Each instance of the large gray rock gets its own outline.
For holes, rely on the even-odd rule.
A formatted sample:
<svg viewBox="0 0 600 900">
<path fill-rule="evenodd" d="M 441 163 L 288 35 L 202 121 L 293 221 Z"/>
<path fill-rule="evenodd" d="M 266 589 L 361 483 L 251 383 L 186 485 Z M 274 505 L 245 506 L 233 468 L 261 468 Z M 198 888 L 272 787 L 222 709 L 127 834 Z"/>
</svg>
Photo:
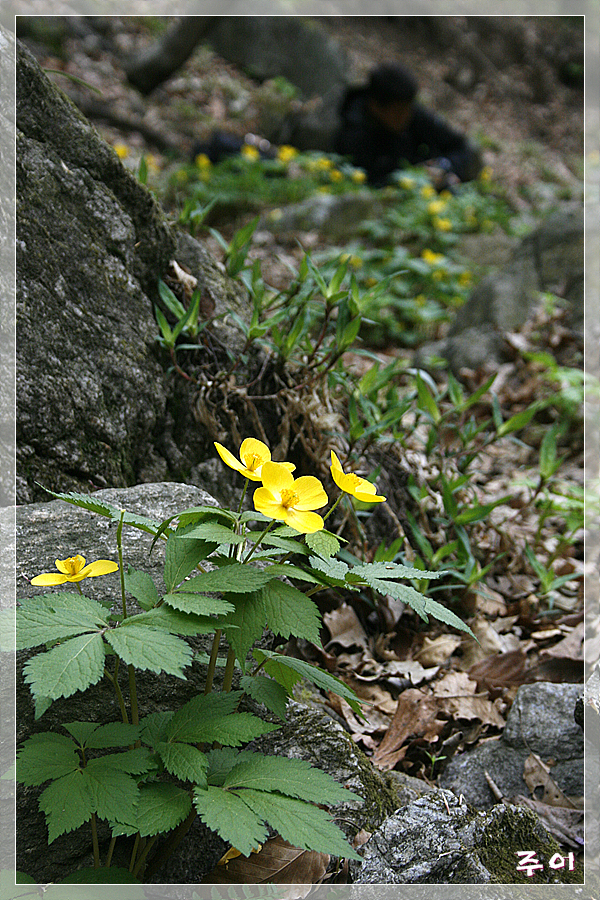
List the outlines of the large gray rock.
<svg viewBox="0 0 600 900">
<path fill-rule="evenodd" d="M 365 799 L 363 806 L 343 803 L 335 812 L 350 839 L 362 828 L 373 830 L 409 796 L 388 774 L 378 772 L 341 727 L 323 713 L 291 701 L 286 723 L 268 739 L 257 740 L 253 746 L 262 752 L 309 760 Z M 49 590 L 28 584 L 35 574 L 54 570 L 54 560 L 80 552 L 88 559 L 117 559 L 114 522 L 59 500 L 28 504 L 17 508 L 17 597 L 27 597 Z M 17 866 L 41 883 L 59 880 L 78 867 L 90 864 L 90 829 L 85 827 L 61 836 L 48 846 L 44 818 L 37 805 L 40 788 L 19 788 L 17 794 Z M 111 685 L 104 681 L 86 691 L 55 701 L 39 720 L 35 720 L 32 699 L 20 672 L 24 663 L 36 650 L 18 653 L 16 701 L 16 736 L 19 744 L 34 732 L 58 729 L 64 721 L 113 721 L 121 718 Z M 97 491 L 93 498 L 159 521 L 192 505 L 217 505 L 212 496 L 200 488 L 183 484 L 163 483 Z M 155 876 L 156 881 L 174 884 L 199 882 L 227 849 L 224 843 L 197 820 L 178 850 Z M 197 660 L 186 671 L 186 680 L 144 672 L 137 673 L 141 715 L 176 708 L 203 690 L 206 667 Z M 164 551 L 160 541 L 150 555 L 152 535 L 127 526 L 123 532 L 124 563 L 151 574 L 159 590 L 163 587 L 161 579 Z M 97 600 L 108 600 L 116 607 L 120 606 L 120 581 L 118 573 L 86 581 L 85 594 Z M 209 650 L 212 634 L 193 639 L 196 650 Z M 252 711 L 272 721 L 277 721 L 263 708 L 250 703 Z M 12 696 L 2 696 L 4 717 L 12 707 Z M 116 850 L 115 862 L 127 865 L 125 849 Z M 101 828 L 100 835 L 105 851 L 108 835 Z M 217 668 L 214 682 L 218 685 L 221 668 Z M 269 646 L 268 632 L 262 645 Z"/>
<path fill-rule="evenodd" d="M 29 502 L 44 496 L 35 483 L 58 490 L 85 490 L 181 477 L 181 473 L 203 458 L 209 439 L 191 418 L 190 390 L 167 374 L 168 359 L 161 356 L 156 339 L 158 331 L 153 310 L 160 278 L 165 278 L 173 257 L 188 265 L 203 291 L 207 306 L 218 314 L 231 307 L 241 312 L 240 292 L 199 244 L 178 233 L 169 223 L 150 192 L 139 183 L 64 94 L 49 81 L 28 51 L 17 41 L 17 502 Z M 235 346 L 231 336 L 215 333 L 214 347 Z"/>
<path fill-rule="evenodd" d="M 545 762 L 552 760 L 551 776 L 567 796 L 582 797 L 584 792 L 584 753 L 583 732 L 574 719 L 575 702 L 583 693 L 583 685 L 541 683 L 520 686 L 508 716 L 506 726 L 501 737 L 481 744 L 474 750 L 454 757 L 440 777 L 440 785 L 464 796 L 468 802 L 480 809 L 490 808 L 496 801 L 485 776 L 487 771 L 506 798 L 531 794 L 523 778 L 524 762 L 532 751 Z"/>
<path fill-rule="evenodd" d="M 576 334 L 583 336 L 584 314 L 584 225 L 583 204 L 567 204 L 553 213 L 517 245 L 507 263 L 483 278 L 476 287 L 465 304 L 458 312 L 445 340 L 435 345 L 434 354 L 444 356 L 456 373 L 462 368 L 493 367 L 508 359 L 505 334 L 523 327 L 539 302 L 540 292 L 549 291 L 567 300 L 569 307 L 568 322 Z M 432 348 L 424 347 L 420 352 L 425 358 Z"/>
<path fill-rule="evenodd" d="M 362 865 L 351 860 L 350 867 L 355 884 L 447 884 L 532 883 L 526 873 L 516 871 L 518 860 L 516 850 L 533 849 L 545 868 L 536 872 L 536 880 L 548 883 L 565 881 L 564 875 L 548 866 L 549 859 L 561 849 L 529 811 L 500 804 L 487 812 L 477 812 L 462 798 L 458 798 L 448 791 L 436 791 L 410 803 L 385 820 L 364 847 Z M 574 872 L 566 874 L 574 881 L 583 881 L 583 873 L 579 865 Z"/>
</svg>

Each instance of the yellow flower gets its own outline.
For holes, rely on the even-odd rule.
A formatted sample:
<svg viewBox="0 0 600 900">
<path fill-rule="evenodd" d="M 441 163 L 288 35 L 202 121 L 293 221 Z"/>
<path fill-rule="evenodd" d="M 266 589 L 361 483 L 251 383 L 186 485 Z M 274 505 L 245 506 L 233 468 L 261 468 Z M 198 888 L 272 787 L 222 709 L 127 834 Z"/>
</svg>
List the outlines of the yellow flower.
<svg viewBox="0 0 600 900">
<path fill-rule="evenodd" d="M 114 149 L 118 157 L 122 160 L 128 157 L 129 153 L 129 149 L 126 145 L 119 143 L 113 145 L 113 149 Z"/>
<path fill-rule="evenodd" d="M 340 170 L 336 169 L 331 169 L 329 172 L 329 176 L 332 181 L 336 182 L 340 182 L 344 178 L 343 174 Z"/>
<path fill-rule="evenodd" d="M 375 486 L 367 480 L 360 477 L 353 473 L 344 473 L 340 462 L 334 451 L 331 451 L 331 457 L 332 461 L 330 469 L 332 477 L 337 486 L 344 492 L 353 496 L 360 501 L 368 503 L 381 502 L 386 500 L 385 496 L 377 495 Z"/>
<path fill-rule="evenodd" d="M 446 206 L 446 202 L 440 199 L 438 199 L 429 203 L 427 208 L 430 215 L 436 215 L 444 210 Z"/>
<path fill-rule="evenodd" d="M 442 218 L 435 216 L 432 223 L 436 229 L 445 232 L 452 230 L 452 221 L 446 218 Z"/>
<path fill-rule="evenodd" d="M 262 477 L 261 472 L 263 464 L 271 461 L 271 454 L 269 448 L 262 441 L 252 438 L 245 438 L 240 447 L 240 460 L 236 459 L 224 446 L 216 442 L 214 444 L 222 460 L 229 466 L 242 474 L 247 478 L 254 481 L 260 481 Z M 279 464 L 291 472 L 295 469 L 294 465 L 288 462 Z"/>
<path fill-rule="evenodd" d="M 277 155 L 278 160 L 284 163 L 288 163 L 298 155 L 297 149 L 292 146 L 288 145 L 282 145 L 279 149 Z"/>
<path fill-rule="evenodd" d="M 399 181 L 400 186 L 405 189 L 412 189 L 415 185 L 414 179 L 408 176 L 402 176 Z"/>
<path fill-rule="evenodd" d="M 104 560 L 98 560 L 87 565 L 84 556 L 77 555 L 63 560 L 56 559 L 55 563 L 58 573 L 43 573 L 31 579 L 31 584 L 48 586 L 62 584 L 68 582 L 78 582 L 86 578 L 112 573 L 118 570 L 118 565 L 112 561 Z"/>
<path fill-rule="evenodd" d="M 490 182 L 493 172 L 492 168 L 489 166 L 485 166 L 481 171 L 479 177 L 482 182 Z"/>
<path fill-rule="evenodd" d="M 328 501 L 328 497 L 320 481 L 315 476 L 302 476 L 295 480 L 287 467 L 283 463 L 265 462 L 262 467 L 262 477 L 263 485 L 254 492 L 254 503 L 256 510 L 270 518 L 283 521 L 297 531 L 304 534 L 313 533 L 324 528 L 324 519 L 312 510 L 322 508 Z"/>
<path fill-rule="evenodd" d="M 199 153 L 195 158 L 195 163 L 198 168 L 202 170 L 206 170 L 211 168 L 212 164 L 210 159 L 207 155 L 203 153 Z"/>
<path fill-rule="evenodd" d="M 432 265 L 437 265 L 444 259 L 444 255 L 441 253 L 436 253 L 428 248 L 425 248 L 421 254 L 421 258 L 427 262 Z"/>
<path fill-rule="evenodd" d="M 333 164 L 331 160 L 327 157 L 322 156 L 317 159 L 315 163 L 315 169 L 320 170 L 326 171 L 332 168 Z"/>
<path fill-rule="evenodd" d="M 425 199 L 429 199 L 435 196 L 436 192 L 435 188 L 431 185 L 424 185 L 421 190 L 421 196 Z"/>
<path fill-rule="evenodd" d="M 260 158 L 260 154 L 257 148 L 251 145 L 245 144 L 241 150 L 241 155 L 245 158 L 251 161 L 255 161 Z"/>
<path fill-rule="evenodd" d="M 470 271 L 466 270 L 460 274 L 458 280 L 460 285 L 464 287 L 471 285 L 472 281 L 472 275 Z"/>
<path fill-rule="evenodd" d="M 360 184 L 364 183 L 366 180 L 366 174 L 363 170 L 357 169 L 352 172 L 351 178 L 353 182 Z"/>
</svg>

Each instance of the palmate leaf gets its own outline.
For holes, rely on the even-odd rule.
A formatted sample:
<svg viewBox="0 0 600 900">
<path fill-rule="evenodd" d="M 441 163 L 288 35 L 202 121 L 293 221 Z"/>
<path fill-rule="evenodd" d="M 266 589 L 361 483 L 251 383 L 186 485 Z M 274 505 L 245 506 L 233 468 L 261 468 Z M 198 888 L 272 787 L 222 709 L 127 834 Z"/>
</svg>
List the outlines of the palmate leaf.
<svg viewBox="0 0 600 900">
<path fill-rule="evenodd" d="M 219 787 L 210 786 L 205 790 L 194 790 L 194 805 L 201 819 L 206 825 L 243 854 L 247 856 L 268 838 L 268 834 L 262 816 L 256 813 L 234 793 L 226 791 Z"/>
<path fill-rule="evenodd" d="M 236 561 L 225 565 L 220 568 L 190 578 L 185 585 L 186 592 L 206 592 L 221 591 L 227 593 L 246 593 L 258 590 L 270 581 L 275 576 L 267 570 L 261 570 L 248 564 L 243 564 Z"/>
<path fill-rule="evenodd" d="M 107 625 L 105 609 L 97 602 L 73 592 L 56 592 L 32 597 L 21 601 L 16 611 L 16 649 L 24 649 L 64 639 L 84 632 L 95 631 Z"/>
<path fill-rule="evenodd" d="M 224 629 L 229 643 L 235 652 L 239 665 L 244 673 L 246 665 L 246 656 L 251 646 L 262 636 L 266 622 L 266 614 L 263 599 L 263 594 L 260 590 L 243 596 L 237 594 L 231 596 L 231 600 L 235 605 L 233 612 L 229 613 L 224 622 Z"/>
<path fill-rule="evenodd" d="M 318 644 L 320 640 L 320 626 L 321 620 L 318 608 L 312 600 L 299 590 L 291 585 L 276 579 L 271 581 L 261 590 L 263 607 L 266 615 L 266 622 L 271 630 L 285 638 L 293 635 Z"/>
<path fill-rule="evenodd" d="M 159 600 L 158 592 L 155 584 L 151 576 L 146 572 L 136 570 L 129 566 L 125 576 L 125 590 L 135 598 L 142 609 L 148 610 L 155 606 Z"/>
<path fill-rule="evenodd" d="M 40 785 L 49 780 L 55 780 L 61 777 L 74 772 L 79 768 L 81 760 L 72 740 L 63 735 L 50 733 L 44 733 L 31 736 L 18 752 L 16 766 L 16 780 L 27 786 L 35 786 Z"/>
<path fill-rule="evenodd" d="M 190 744 L 185 743 L 161 741 L 157 743 L 156 750 L 163 762 L 166 770 L 182 781 L 189 781 L 201 787 L 207 787 L 206 773 L 208 768 L 208 758 L 198 748 Z"/>
<path fill-rule="evenodd" d="M 190 636 L 215 632 L 220 623 L 215 619 L 208 616 L 201 616 L 175 610 L 166 605 L 135 615 L 135 624 L 147 626 L 173 634 L 186 635 Z"/>
<path fill-rule="evenodd" d="M 380 562 L 370 563 L 355 567 L 352 571 L 352 577 L 363 578 L 366 580 L 366 576 L 388 580 L 389 579 L 394 580 L 399 578 L 406 579 L 420 579 L 425 578 L 429 580 L 439 578 L 446 573 L 442 571 L 435 571 L 423 570 L 391 562 L 381 561 Z"/>
<path fill-rule="evenodd" d="M 173 591 L 196 567 L 199 562 L 203 560 L 216 549 L 218 543 L 209 543 L 203 540 L 184 540 L 180 533 L 176 532 L 169 535 L 166 545 L 164 572 L 164 579 L 167 592 Z"/>
<path fill-rule="evenodd" d="M 93 810 L 100 818 L 113 819 L 122 816 L 128 817 L 135 813 L 139 790 L 136 780 L 130 775 L 106 763 L 103 758 L 91 760 L 83 771 L 84 779 L 88 786 L 93 805 Z"/>
<path fill-rule="evenodd" d="M 274 678 L 290 693 L 297 682 L 304 678 L 325 691 L 329 691 L 345 699 L 357 715 L 364 718 L 360 703 L 356 695 L 344 682 L 305 661 L 260 649 L 254 649 L 253 654 L 258 663 L 264 663 L 264 671 Z"/>
<path fill-rule="evenodd" d="M 45 814 L 48 831 L 48 843 L 52 843 L 60 834 L 74 830 L 89 820 L 94 810 L 94 803 L 89 789 L 89 785 L 81 769 L 53 781 L 42 793 L 39 798 L 39 807 Z"/>
<path fill-rule="evenodd" d="M 192 650 L 185 641 L 162 630 L 156 630 L 149 626 L 135 624 L 138 617 L 131 617 L 123 622 L 120 626 L 105 633 L 106 640 L 124 662 L 142 670 L 149 670 L 157 673 L 162 671 L 185 680 L 183 669 L 191 664 Z"/>
<path fill-rule="evenodd" d="M 327 559 L 335 555 L 340 550 L 340 539 L 332 533 L 322 529 L 321 531 L 306 535 L 305 538 L 307 546 L 320 557 Z"/>
<path fill-rule="evenodd" d="M 52 491 L 42 485 L 38 485 L 48 493 L 56 498 L 116 521 L 120 521 L 123 510 L 104 501 L 100 501 L 94 494 L 83 494 L 76 492 L 61 493 Z M 123 518 L 124 523 L 154 535 L 158 530 L 160 523 L 148 517 L 130 513 L 125 510 Z"/>
<path fill-rule="evenodd" d="M 263 704 L 271 711 L 281 719 L 284 720 L 286 716 L 287 702 L 290 696 L 288 692 L 285 688 L 272 678 L 261 676 L 253 676 L 243 675 L 240 681 L 241 689 L 256 701 Z"/>
<path fill-rule="evenodd" d="M 135 821 L 136 827 L 142 837 L 150 836 L 169 831 L 174 828 L 184 820 L 191 810 L 191 800 L 188 792 L 173 784 L 165 783 L 154 783 L 146 786 L 141 784 Z"/>
<path fill-rule="evenodd" d="M 324 559 L 320 557 L 310 557 L 309 561 L 312 569 L 323 584 L 343 587 L 349 590 L 358 590 L 353 584 L 347 581 L 346 577 L 351 571 L 346 563 L 340 560 L 334 559 Z"/>
<path fill-rule="evenodd" d="M 42 697 L 53 701 L 59 697 L 67 697 L 79 690 L 84 690 L 101 679 L 104 671 L 105 651 L 101 633 L 83 635 L 70 639 L 47 652 L 38 654 L 24 665 L 24 675 L 34 697 Z"/>
<path fill-rule="evenodd" d="M 224 694 L 198 695 L 177 711 L 164 730 L 163 735 L 164 740 L 191 743 L 205 742 L 210 743 L 217 741 L 226 746 L 239 746 L 261 735 L 277 729 L 278 725 L 270 724 L 251 714 L 235 712 L 242 692 L 237 691 Z"/>
<path fill-rule="evenodd" d="M 95 726 L 94 729 L 85 740 L 85 744 L 88 748 L 99 749 L 118 747 L 124 747 L 134 743 L 138 739 L 140 731 L 139 726 L 123 723 L 125 722 L 113 722 L 103 725 Z M 67 726 L 65 726 L 72 733 L 74 732 Z M 79 724 L 89 724 L 87 723 L 76 723 Z"/>
<path fill-rule="evenodd" d="M 352 802 L 363 803 L 362 799 L 346 789 L 326 773 L 303 760 L 271 756 L 254 753 L 236 764 L 229 772 L 224 780 L 223 787 L 232 790 L 249 788 L 262 791 L 275 792 L 306 801 L 327 805 Z"/>
<path fill-rule="evenodd" d="M 194 614 L 200 616 L 208 616 L 214 614 L 220 615 L 233 611 L 235 608 L 233 604 L 224 598 L 212 597 L 201 594 L 186 592 L 185 589 L 186 582 L 181 589 L 165 595 L 163 599 L 168 606 L 183 613 Z"/>
<path fill-rule="evenodd" d="M 208 752 L 207 757 L 209 764 L 209 769 L 207 775 L 209 785 L 221 787 L 229 771 L 239 762 L 247 758 L 252 758 L 255 754 L 251 751 L 238 750 L 233 748 L 218 748 Z"/>
<path fill-rule="evenodd" d="M 282 838 L 298 848 L 326 853 L 340 857 L 361 860 L 360 856 L 353 850 L 342 832 L 330 819 L 326 812 L 306 802 L 276 793 L 244 789 L 238 793 L 241 798 L 257 816 L 263 819 L 277 831 Z"/>
<path fill-rule="evenodd" d="M 184 541 L 192 539 L 201 539 L 208 542 L 213 542 L 218 545 L 227 545 L 244 543 L 245 539 L 244 537 L 234 532 L 231 528 L 219 523 L 213 522 L 204 522 L 197 525 L 190 526 L 182 535 L 178 529 L 177 535 Z"/>
</svg>

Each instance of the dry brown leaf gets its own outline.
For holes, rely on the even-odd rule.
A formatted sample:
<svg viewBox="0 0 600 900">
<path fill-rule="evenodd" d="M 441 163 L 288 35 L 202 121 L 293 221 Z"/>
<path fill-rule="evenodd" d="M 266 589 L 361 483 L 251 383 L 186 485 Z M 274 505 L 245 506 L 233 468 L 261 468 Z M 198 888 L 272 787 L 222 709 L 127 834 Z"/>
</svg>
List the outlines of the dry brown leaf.
<svg viewBox="0 0 600 900">
<path fill-rule="evenodd" d="M 452 655 L 462 643 L 462 639 L 455 635 L 442 635 L 432 640 L 424 635 L 422 648 L 414 655 L 424 667 L 443 665 Z"/>
<path fill-rule="evenodd" d="M 401 693 L 398 699 L 396 712 L 388 730 L 382 740 L 373 757 L 373 763 L 382 770 L 393 769 L 397 762 L 405 755 L 407 748 L 402 746 L 409 736 L 421 737 L 430 742 L 437 738 L 444 727 L 445 722 L 436 718 L 438 709 L 438 700 L 430 693 L 425 693 L 418 689 L 410 688 Z"/>
<path fill-rule="evenodd" d="M 470 626 L 478 641 L 464 640 L 463 645 L 463 655 L 457 663 L 458 668 L 465 671 L 492 655 L 517 649 L 513 644 L 516 636 L 499 634 L 490 622 L 483 618 L 476 618 Z"/>
<path fill-rule="evenodd" d="M 535 792 L 538 787 L 543 787 L 542 803 L 553 806 L 573 808 L 574 804 L 564 793 L 556 783 L 550 773 L 550 767 L 542 761 L 540 757 L 531 752 L 524 764 L 523 778 L 536 800 Z"/>
<path fill-rule="evenodd" d="M 325 875 L 330 859 L 329 855 L 300 849 L 293 846 L 279 837 L 266 842 L 258 853 L 253 853 L 248 857 L 240 855 L 223 865 L 218 865 L 203 879 L 202 884 L 254 884 L 267 883 L 297 885 L 306 887 L 292 888 L 280 896 L 294 900 L 305 897 L 310 890 L 309 886 L 319 883 Z"/>
<path fill-rule="evenodd" d="M 559 642 L 551 647 L 544 649 L 540 656 L 541 660 L 549 657 L 558 658 L 566 658 L 574 660 L 583 660 L 584 638 L 584 622 L 582 621 L 565 637 Z"/>
<path fill-rule="evenodd" d="M 477 684 L 477 691 L 488 691 L 491 699 L 501 694 L 503 689 L 510 687 L 517 687 L 524 683 L 526 676 L 526 656 L 522 649 L 492 656 L 470 667 L 467 673 Z"/>
<path fill-rule="evenodd" d="M 484 724 L 488 724 L 500 728 L 504 728 L 505 722 L 496 705 L 485 696 L 474 696 L 478 685 L 464 672 L 451 672 L 433 686 L 433 692 L 438 700 L 438 708 L 446 715 L 454 719 L 478 719 Z"/>
<path fill-rule="evenodd" d="M 329 704 L 345 721 L 354 739 L 358 735 L 378 733 L 385 732 L 389 726 L 391 719 L 391 715 L 387 715 L 372 707 L 366 707 L 364 711 L 367 719 L 359 719 L 345 700 L 337 695 L 329 694 Z"/>
<path fill-rule="evenodd" d="M 368 638 L 353 608 L 349 604 L 344 604 L 338 608 L 323 615 L 323 620 L 330 633 L 331 637 L 324 647 L 328 648 L 335 644 L 345 647 L 359 646 L 366 649 L 368 645 Z"/>
</svg>

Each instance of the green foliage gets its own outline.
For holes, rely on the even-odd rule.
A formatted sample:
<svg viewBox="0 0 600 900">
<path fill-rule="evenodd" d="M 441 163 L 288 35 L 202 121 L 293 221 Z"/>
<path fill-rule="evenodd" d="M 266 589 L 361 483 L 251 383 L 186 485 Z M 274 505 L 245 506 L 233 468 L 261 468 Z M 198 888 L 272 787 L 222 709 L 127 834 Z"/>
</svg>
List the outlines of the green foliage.
<svg viewBox="0 0 600 900">
<path fill-rule="evenodd" d="M 100 867 L 96 820 L 106 820 L 115 838 L 126 835 L 152 838 L 181 827 L 185 832 L 195 814 L 244 853 L 266 837 L 266 822 L 299 847 L 357 857 L 321 806 L 357 800 L 327 775 L 299 761 L 261 756 L 241 749 L 251 741 L 280 727 L 239 708 L 245 693 L 284 720 L 287 701 L 299 679 L 310 679 L 319 689 L 340 695 L 361 716 L 359 700 L 343 682 L 306 662 L 272 652 L 251 649 L 266 627 L 284 639 L 294 636 L 319 645 L 321 616 L 310 594 L 334 583 L 348 590 L 370 589 L 404 596 L 425 620 L 431 614 L 463 630 L 469 630 L 456 615 L 401 581 L 426 574 L 394 562 L 350 565 L 336 557 L 343 541 L 326 529 L 306 535 L 286 525 L 278 526 L 261 514 L 202 507 L 191 508 L 162 522 L 132 515 L 86 495 L 71 493 L 54 495 L 117 523 L 117 551 L 122 562 L 122 527 L 127 524 L 165 542 L 164 595 L 147 573 L 128 567 L 123 572 L 120 611 L 86 597 L 81 589 L 51 591 L 21 600 L 16 612 L 17 647 L 42 649 L 26 662 L 24 672 L 41 718 L 53 701 L 83 691 L 105 678 L 114 686 L 122 721 L 66 721 L 61 731 L 35 734 L 19 748 L 16 778 L 25 785 L 43 787 L 38 803 L 46 818 L 49 842 L 89 822 L 92 829 L 95 873 Z M 187 638 L 199 634 L 214 634 L 205 692 L 178 707 L 140 718 L 135 672 L 144 671 L 185 679 L 195 657 Z M 222 691 L 211 690 L 221 634 L 229 645 Z M 136 841 L 129 871 L 133 877 L 143 876 L 148 859 Z M 339 301 L 340 271 L 322 288 L 332 309 Z M 121 664 L 128 668 L 129 702 L 125 700 L 117 676 Z M 231 690 L 236 664 L 241 688 Z M 137 608 L 127 607 L 126 595 L 137 602 Z"/>
</svg>

